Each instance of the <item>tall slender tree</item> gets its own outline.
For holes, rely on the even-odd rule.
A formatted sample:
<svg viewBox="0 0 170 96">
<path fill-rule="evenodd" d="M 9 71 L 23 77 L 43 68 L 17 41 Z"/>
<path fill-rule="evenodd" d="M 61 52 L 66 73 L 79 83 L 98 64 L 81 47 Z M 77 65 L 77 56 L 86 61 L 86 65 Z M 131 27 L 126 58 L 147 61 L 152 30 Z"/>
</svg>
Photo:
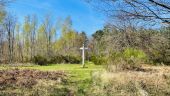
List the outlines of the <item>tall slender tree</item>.
<svg viewBox="0 0 170 96">
<path fill-rule="evenodd" d="M 5 31 L 7 32 L 8 46 L 8 57 L 9 63 L 12 63 L 14 58 L 14 44 L 15 36 L 14 38 L 15 34 L 15 30 L 16 22 L 16 18 L 13 16 L 9 14 L 8 15 L 5 19 L 4 23 Z"/>
</svg>

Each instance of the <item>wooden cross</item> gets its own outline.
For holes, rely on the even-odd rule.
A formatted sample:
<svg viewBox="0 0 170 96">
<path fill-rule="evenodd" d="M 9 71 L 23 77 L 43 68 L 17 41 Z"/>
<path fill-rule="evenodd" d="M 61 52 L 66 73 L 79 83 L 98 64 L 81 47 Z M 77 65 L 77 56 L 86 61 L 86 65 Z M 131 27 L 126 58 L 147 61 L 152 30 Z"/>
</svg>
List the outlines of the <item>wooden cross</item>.
<svg viewBox="0 0 170 96">
<path fill-rule="evenodd" d="M 82 66 L 84 69 L 85 65 L 85 50 L 89 49 L 87 47 L 86 49 L 83 43 L 83 47 L 79 48 L 82 50 Z"/>
</svg>

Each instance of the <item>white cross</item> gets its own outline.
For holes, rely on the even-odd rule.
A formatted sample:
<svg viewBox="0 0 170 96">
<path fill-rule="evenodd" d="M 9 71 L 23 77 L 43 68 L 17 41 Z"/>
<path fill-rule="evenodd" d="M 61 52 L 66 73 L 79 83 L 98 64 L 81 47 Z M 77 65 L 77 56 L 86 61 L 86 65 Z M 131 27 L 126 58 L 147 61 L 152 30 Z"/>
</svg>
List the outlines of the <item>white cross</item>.
<svg viewBox="0 0 170 96">
<path fill-rule="evenodd" d="M 85 66 L 85 62 L 84 64 L 85 60 L 85 50 L 89 49 L 87 47 L 86 49 L 83 43 L 83 47 L 79 48 L 82 50 L 82 66 L 84 69 Z"/>
</svg>

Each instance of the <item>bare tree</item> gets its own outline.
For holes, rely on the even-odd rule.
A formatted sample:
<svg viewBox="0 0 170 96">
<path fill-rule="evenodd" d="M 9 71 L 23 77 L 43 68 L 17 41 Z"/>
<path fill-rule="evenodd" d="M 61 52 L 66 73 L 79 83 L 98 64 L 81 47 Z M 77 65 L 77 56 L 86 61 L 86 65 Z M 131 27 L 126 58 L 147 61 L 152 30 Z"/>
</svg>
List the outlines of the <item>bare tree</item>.
<svg viewBox="0 0 170 96">
<path fill-rule="evenodd" d="M 2 25 L 0 25 L 0 62 L 3 62 L 3 51 L 4 39 L 5 33 L 4 29 Z"/>
<path fill-rule="evenodd" d="M 31 34 L 31 61 L 35 55 L 35 48 L 36 38 L 37 24 L 37 17 L 35 15 L 32 17 L 31 26 L 31 31 L 32 29 Z"/>
<path fill-rule="evenodd" d="M 14 52 L 14 36 L 16 35 L 14 35 L 16 23 L 16 18 L 13 16 L 9 14 L 8 17 L 7 15 L 4 21 L 4 26 L 5 30 L 7 33 L 8 47 L 8 51 L 9 49 L 8 53 L 8 57 L 9 63 L 12 63 L 13 62 Z"/>
<path fill-rule="evenodd" d="M 89 0 L 92 1 L 96 1 L 93 3 L 100 5 L 99 9 L 100 8 L 105 11 L 108 15 L 108 16 L 126 20 L 127 19 L 134 19 L 148 21 L 146 22 L 150 21 L 151 23 L 160 22 L 168 24 L 170 24 L 170 1 L 168 0 Z M 98 2 L 100 3 L 95 3 Z"/>
<path fill-rule="evenodd" d="M 52 51 L 51 53 L 52 44 L 52 40 L 54 35 L 55 35 L 55 31 L 56 31 L 55 27 L 53 27 L 53 23 L 51 19 L 50 15 L 47 15 L 45 18 L 44 23 L 43 21 L 44 29 L 45 30 L 43 30 L 45 34 L 46 40 L 47 52 L 47 56 L 51 56 Z"/>
<path fill-rule="evenodd" d="M 20 24 L 16 24 L 16 28 L 14 29 L 16 29 L 15 34 L 16 32 L 15 41 L 16 39 L 16 44 L 17 48 L 16 49 L 16 53 L 18 54 L 17 59 L 18 62 L 23 62 L 24 59 L 23 54 L 23 46 L 21 42 L 21 37 L 20 33 L 21 35 L 20 30 L 21 25 Z"/>
</svg>

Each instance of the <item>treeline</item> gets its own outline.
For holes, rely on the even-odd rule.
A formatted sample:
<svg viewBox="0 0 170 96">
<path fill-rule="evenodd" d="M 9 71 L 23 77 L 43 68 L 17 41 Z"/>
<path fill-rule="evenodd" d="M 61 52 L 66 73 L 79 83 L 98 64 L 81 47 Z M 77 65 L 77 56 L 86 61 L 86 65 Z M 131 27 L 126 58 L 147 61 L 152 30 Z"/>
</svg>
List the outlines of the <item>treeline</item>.
<svg viewBox="0 0 170 96">
<path fill-rule="evenodd" d="M 45 63 L 46 59 L 45 61 L 44 59 L 53 58 L 57 58 L 65 56 L 65 57 L 69 58 L 67 59 L 75 57 L 75 59 L 81 56 L 79 48 L 81 47 L 83 43 L 87 42 L 87 37 L 85 33 L 86 32 L 79 32 L 75 31 L 72 27 L 72 22 L 70 17 L 68 17 L 60 23 L 55 22 L 49 15 L 45 16 L 43 21 L 38 23 L 38 19 L 35 15 L 31 15 L 25 16 L 24 22 L 21 24 L 17 21 L 16 17 L 11 15 L 12 14 L 7 14 L 3 19 L 0 25 L 1 30 L 0 31 L 0 62 L 2 63 L 29 62 L 33 62 L 35 58 L 41 58 Z"/>
<path fill-rule="evenodd" d="M 158 30 L 148 29 L 129 26 L 125 27 L 126 28 L 119 29 L 110 25 L 106 25 L 103 30 L 99 30 L 94 33 L 91 38 L 86 36 L 86 32 L 79 32 L 75 31 L 72 27 L 72 22 L 70 17 L 68 17 L 60 23 L 55 22 L 49 15 L 45 16 L 43 22 L 38 22 L 38 18 L 34 15 L 25 16 L 24 22 L 21 24 L 17 21 L 16 17 L 9 14 L 5 16 L 0 25 L 1 30 L 0 33 L 0 63 L 11 63 L 20 62 L 18 63 L 32 62 L 36 61 L 37 63 L 41 62 L 46 63 L 79 63 L 81 60 L 81 52 L 79 49 L 83 43 L 90 49 L 88 52 L 88 56 L 90 60 L 97 64 L 105 64 L 109 63 L 110 64 L 115 63 L 115 58 L 120 57 L 125 57 L 117 54 L 123 54 L 124 51 L 130 51 L 130 57 L 134 57 L 133 53 L 137 53 L 137 56 L 141 54 L 132 51 L 139 50 L 146 54 L 145 58 L 145 63 L 158 63 L 169 64 L 170 60 L 170 27 L 163 27 Z"/>
</svg>

